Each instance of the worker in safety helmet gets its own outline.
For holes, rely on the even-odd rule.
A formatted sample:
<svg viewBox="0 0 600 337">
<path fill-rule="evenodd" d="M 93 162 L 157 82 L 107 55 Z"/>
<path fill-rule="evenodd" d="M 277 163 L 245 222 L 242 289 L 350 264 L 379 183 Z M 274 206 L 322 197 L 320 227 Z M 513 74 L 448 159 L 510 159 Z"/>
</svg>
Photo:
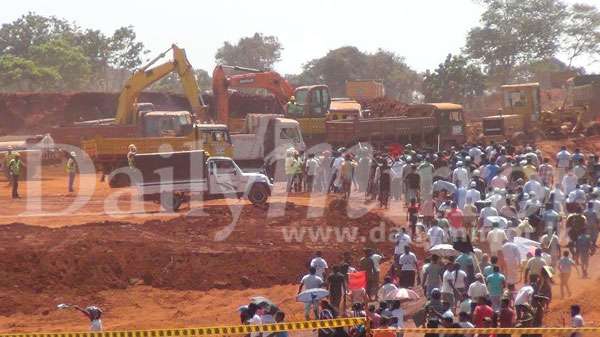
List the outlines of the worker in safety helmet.
<svg viewBox="0 0 600 337">
<path fill-rule="evenodd" d="M 68 175 L 68 192 L 71 193 L 74 191 L 73 187 L 75 179 L 77 172 L 77 168 L 76 153 L 73 151 L 68 154 L 67 155 L 67 160 L 65 169 Z"/>
<path fill-rule="evenodd" d="M 135 156 L 137 153 L 137 149 L 135 145 L 134 144 L 130 144 L 128 147 L 128 153 L 127 155 L 128 165 L 130 168 L 134 168 L 135 166 Z"/>
<path fill-rule="evenodd" d="M 23 167 L 23 163 L 20 154 L 17 152 L 15 152 L 12 159 L 8 163 L 8 168 L 10 175 L 10 179 L 12 186 L 12 198 L 14 199 L 21 198 L 18 194 L 18 182 L 21 171 Z"/>
<path fill-rule="evenodd" d="M 10 171 L 8 167 L 9 166 L 9 162 L 14 158 L 13 148 L 12 146 L 8 146 L 6 156 L 5 154 L 4 160 L 2 163 L 2 167 L 9 186 L 10 186 L 12 181 L 11 178 Z"/>
</svg>

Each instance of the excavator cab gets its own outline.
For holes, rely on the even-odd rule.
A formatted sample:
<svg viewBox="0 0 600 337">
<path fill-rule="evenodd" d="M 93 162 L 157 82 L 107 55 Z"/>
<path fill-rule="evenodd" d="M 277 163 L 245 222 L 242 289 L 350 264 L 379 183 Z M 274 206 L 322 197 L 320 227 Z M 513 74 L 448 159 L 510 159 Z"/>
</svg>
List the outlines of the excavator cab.
<svg viewBox="0 0 600 337">
<path fill-rule="evenodd" d="M 143 134 L 147 137 L 180 137 L 190 135 L 193 130 L 193 121 L 190 112 L 186 111 L 151 111 L 153 112 L 148 112 L 142 115 Z"/>
<path fill-rule="evenodd" d="M 296 88 L 294 93 L 296 106 L 297 105 L 302 108 L 302 115 L 291 116 L 296 118 L 325 117 L 328 113 L 331 102 L 331 97 L 327 85 L 314 85 L 312 86 L 303 86 Z"/>
</svg>

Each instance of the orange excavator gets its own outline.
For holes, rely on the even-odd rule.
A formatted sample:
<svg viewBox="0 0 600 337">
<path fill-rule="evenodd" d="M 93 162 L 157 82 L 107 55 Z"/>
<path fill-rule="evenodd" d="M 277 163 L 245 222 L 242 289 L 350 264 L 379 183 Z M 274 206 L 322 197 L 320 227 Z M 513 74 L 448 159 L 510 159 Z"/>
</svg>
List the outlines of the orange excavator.
<svg viewBox="0 0 600 337">
<path fill-rule="evenodd" d="M 264 71 L 256 69 L 235 66 L 219 65 L 213 70 L 213 93 L 218 122 L 230 125 L 230 130 L 234 130 L 243 125 L 243 121 L 230 118 L 229 113 L 229 88 L 262 88 L 273 94 L 285 112 L 286 117 L 299 121 L 303 135 L 309 138 L 320 138 L 325 136 L 325 123 L 331 100 L 327 85 L 320 85 L 302 86 L 295 88 L 288 83 L 280 74 L 274 71 Z M 232 75 L 226 75 L 225 68 L 244 73 Z"/>
</svg>

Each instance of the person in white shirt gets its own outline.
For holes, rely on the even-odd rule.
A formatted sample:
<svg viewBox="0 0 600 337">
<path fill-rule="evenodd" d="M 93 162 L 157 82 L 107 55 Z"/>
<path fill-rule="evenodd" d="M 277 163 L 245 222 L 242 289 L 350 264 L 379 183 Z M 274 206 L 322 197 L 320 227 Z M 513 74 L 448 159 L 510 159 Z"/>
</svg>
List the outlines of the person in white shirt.
<svg viewBox="0 0 600 337">
<path fill-rule="evenodd" d="M 520 251 L 518 247 L 514 242 L 514 238 L 509 238 L 507 242 L 502 246 L 502 253 L 506 267 L 504 274 L 506 278 L 506 282 L 509 286 L 514 285 L 519 282 L 521 261 Z"/>
<path fill-rule="evenodd" d="M 298 293 L 299 294 L 304 290 L 314 289 L 322 287 L 324 282 L 322 278 L 316 275 L 316 267 L 309 267 L 309 274 L 303 276 L 300 282 Z M 309 315 L 312 307 L 313 312 L 315 316 L 315 320 L 319 318 L 318 309 L 318 305 L 317 301 L 305 303 L 304 310 L 305 320 L 309 320 Z"/>
<path fill-rule="evenodd" d="M 418 260 L 415 254 L 411 252 L 409 246 L 404 246 L 404 254 L 402 254 L 398 260 L 398 264 L 400 265 L 399 286 L 405 288 L 409 288 L 414 287 L 415 283 L 415 277 L 419 278 L 418 283 L 420 283 L 420 275 L 417 275 L 418 265 Z"/>
<path fill-rule="evenodd" d="M 562 189 L 567 196 L 574 190 L 575 190 L 578 183 L 578 179 L 572 171 L 568 171 L 566 175 L 562 178 Z"/>
<path fill-rule="evenodd" d="M 456 303 L 455 300 L 455 293 L 459 293 L 461 288 L 464 290 L 465 286 L 465 280 L 467 276 L 466 272 L 460 270 L 460 265 L 454 263 L 449 269 L 444 272 L 442 279 L 442 289 L 441 287 L 442 300 L 449 303 L 451 308 L 454 308 Z M 458 297 L 456 300 L 460 300 Z"/>
<path fill-rule="evenodd" d="M 469 149 L 469 155 L 473 160 L 476 165 L 479 165 L 481 162 L 481 157 L 484 153 L 479 147 L 475 146 L 474 146 Z"/>
<path fill-rule="evenodd" d="M 331 175 L 330 179 L 328 183 L 328 189 L 327 191 L 328 193 L 335 190 L 335 184 L 339 178 L 340 174 L 340 170 L 342 165 L 344 161 L 344 158 L 340 155 L 342 154 L 338 154 L 338 156 L 333 160 L 331 168 Z"/>
<path fill-rule="evenodd" d="M 308 155 L 308 159 L 305 164 L 306 166 L 306 184 L 308 192 L 312 192 L 315 182 L 315 178 L 317 175 L 319 168 L 319 163 L 318 159 L 315 158 L 315 155 L 316 154 L 312 153 Z"/>
<path fill-rule="evenodd" d="M 445 233 L 443 229 L 439 226 L 438 222 L 434 220 L 435 221 L 431 228 L 428 230 L 427 235 L 430 247 L 432 247 L 436 245 L 441 244 L 445 241 Z"/>
<path fill-rule="evenodd" d="M 585 326 L 585 323 L 583 318 L 581 314 L 581 308 L 579 305 L 575 304 L 571 306 L 571 327 L 576 328 L 580 328 Z M 571 334 L 571 337 L 582 337 L 582 333 L 578 332 Z"/>
<path fill-rule="evenodd" d="M 388 326 L 391 328 L 403 328 L 404 326 L 404 312 L 402 308 L 401 307 L 401 302 L 399 301 L 394 301 L 391 309 L 392 323 Z"/>
<path fill-rule="evenodd" d="M 328 265 L 326 261 L 322 256 L 322 252 L 321 251 L 317 251 L 314 258 L 310 261 L 310 267 L 314 267 L 316 270 L 316 275 L 323 279 L 326 273 L 327 268 L 328 270 Z"/>
<path fill-rule="evenodd" d="M 458 161 L 460 162 L 457 162 L 457 166 L 453 172 L 452 177 L 452 182 L 458 187 L 467 187 L 468 185 L 469 179 L 469 174 L 468 170 L 464 167 L 464 165 L 462 161 Z"/>
<path fill-rule="evenodd" d="M 571 156 L 570 152 L 567 151 L 566 146 L 562 146 L 560 151 L 558 152 L 556 156 L 558 173 L 558 181 L 562 180 L 563 176 L 570 167 L 571 163 Z"/>
<path fill-rule="evenodd" d="M 531 284 L 526 284 L 520 288 L 515 297 L 514 303 L 518 320 L 522 319 L 524 311 L 527 310 L 525 307 L 531 305 L 531 300 L 533 299 L 534 289 Z"/>
<path fill-rule="evenodd" d="M 545 190 L 543 185 L 539 182 L 539 178 L 537 174 L 533 174 L 532 176 L 531 174 L 530 180 L 525 183 L 523 187 L 523 192 L 531 194 L 531 192 L 533 192 L 539 201 L 543 201 L 545 197 Z"/>
<path fill-rule="evenodd" d="M 481 209 L 479 218 L 479 222 L 483 224 L 485 223 L 485 219 L 492 216 L 498 216 L 499 214 L 496 208 L 491 205 L 490 201 L 486 206 Z"/>
<path fill-rule="evenodd" d="M 480 273 L 479 273 L 475 275 L 475 280 L 469 287 L 467 293 L 473 302 L 477 302 L 478 301 L 480 297 L 486 297 L 489 293 L 482 274 Z"/>
<path fill-rule="evenodd" d="M 476 189 L 476 184 L 474 181 L 470 183 L 470 188 L 467 190 L 465 199 L 467 200 L 472 199 L 470 200 L 474 203 L 481 200 L 481 195 L 480 191 Z"/>
<path fill-rule="evenodd" d="M 394 296 L 398 290 L 398 287 L 392 282 L 392 278 L 390 276 L 386 276 L 384 279 L 384 284 L 382 285 L 378 291 L 377 296 L 378 300 L 382 301 L 386 301 L 390 300 L 394 298 Z"/>
<path fill-rule="evenodd" d="M 498 227 L 501 225 L 497 222 L 493 222 L 492 225 L 493 229 L 487 234 L 487 238 L 492 256 L 498 256 L 498 252 L 501 251 L 503 244 L 509 240 L 504 229 Z"/>
<path fill-rule="evenodd" d="M 503 174 L 499 174 L 492 178 L 489 186 L 495 188 L 501 189 L 505 189 L 508 184 L 508 180 L 506 176 Z"/>
<path fill-rule="evenodd" d="M 406 233 L 406 228 L 402 227 L 399 232 L 397 232 L 394 236 L 394 238 L 396 242 L 394 250 L 394 254 L 395 260 L 396 262 L 400 256 L 400 255 L 404 254 L 405 250 L 404 248 L 411 245 L 412 241 L 410 235 Z"/>
</svg>

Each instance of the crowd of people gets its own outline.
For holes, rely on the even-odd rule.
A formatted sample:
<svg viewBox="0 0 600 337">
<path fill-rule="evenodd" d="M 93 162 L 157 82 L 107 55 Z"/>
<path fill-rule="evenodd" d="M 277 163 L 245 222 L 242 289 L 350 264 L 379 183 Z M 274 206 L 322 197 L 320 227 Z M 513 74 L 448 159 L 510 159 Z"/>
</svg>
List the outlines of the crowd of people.
<svg viewBox="0 0 600 337">
<path fill-rule="evenodd" d="M 378 200 L 382 207 L 389 207 L 389 199 L 401 202 L 397 207 L 404 207 L 407 214 L 406 225 L 395 234 L 395 247 L 389 270 L 381 276 L 383 253 L 367 248 L 364 257 L 355 262 L 348 253 L 330 271 L 320 251 L 310 262 L 309 273 L 302 278 L 301 289 L 326 288 L 331 292 L 327 300 L 305 304 L 305 318 L 321 319 L 340 316 L 367 316 L 372 327 L 405 327 L 403 303 L 388 296 L 403 288 L 418 291 L 427 299 L 424 309 L 412 315 L 417 326 L 440 327 L 543 327 L 544 314 L 553 298 L 552 284 L 560 283 L 560 298 L 571 297 L 570 278 L 575 271 L 581 278 L 588 278 L 589 257 L 595 253 L 599 227 L 600 193 L 600 160 L 596 154 L 585 155 L 577 148 L 572 154 L 565 146 L 552 158 L 546 157 L 534 146 L 515 147 L 509 143 L 495 144 L 488 145 L 472 144 L 442 152 L 420 151 L 408 145 L 398 154 L 338 151 L 317 156 L 311 154 L 303 164 L 300 154 L 294 153 L 286 163 L 290 191 L 299 191 L 306 187 L 308 191 L 343 192 L 347 198 L 351 189 L 364 193 L 366 200 Z M 348 286 L 349 274 L 364 270 L 366 277 L 365 288 L 355 289 Z M 573 327 L 583 326 L 581 308 L 575 304 L 571 307 Z M 436 252 L 437 245 L 451 244 L 452 250 Z M 322 315 L 318 308 L 327 308 L 326 316 Z"/>
</svg>

